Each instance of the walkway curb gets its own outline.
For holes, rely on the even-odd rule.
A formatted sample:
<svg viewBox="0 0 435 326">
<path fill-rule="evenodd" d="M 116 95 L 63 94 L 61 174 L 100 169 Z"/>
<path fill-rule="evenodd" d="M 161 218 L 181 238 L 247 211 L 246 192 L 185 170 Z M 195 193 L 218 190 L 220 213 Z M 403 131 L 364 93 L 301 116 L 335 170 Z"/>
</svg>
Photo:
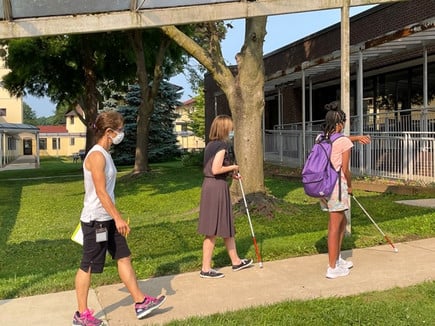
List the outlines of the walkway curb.
<svg viewBox="0 0 435 326">
<path fill-rule="evenodd" d="M 278 261 L 264 262 L 264 268 L 260 269 L 257 265 L 239 272 L 232 272 L 230 267 L 219 269 L 226 274 L 223 279 L 201 279 L 198 272 L 180 274 L 148 279 L 140 281 L 141 288 L 150 295 L 166 294 L 168 298 L 164 305 L 145 319 L 137 320 L 134 313 L 133 303 L 125 287 L 120 284 L 99 287 L 91 291 L 89 305 L 95 310 L 97 317 L 104 318 L 109 326 L 162 325 L 173 320 L 235 310 L 289 300 L 307 300 L 311 299 L 355 295 L 363 292 L 378 291 L 399 287 L 404 287 L 428 281 L 434 280 L 435 260 L 430 258 L 435 251 L 435 237 L 411 242 L 397 243 L 398 253 L 394 252 L 390 245 L 385 245 L 348 251 L 343 253 L 343 257 L 352 259 L 355 266 L 348 277 L 331 280 L 325 278 L 327 259 L 326 254 L 292 258 Z M 63 325 L 71 324 L 73 314 L 76 308 L 76 302 L 74 290 L 44 295 L 0 301 L 0 325 L 37 326 L 50 324 Z"/>
</svg>

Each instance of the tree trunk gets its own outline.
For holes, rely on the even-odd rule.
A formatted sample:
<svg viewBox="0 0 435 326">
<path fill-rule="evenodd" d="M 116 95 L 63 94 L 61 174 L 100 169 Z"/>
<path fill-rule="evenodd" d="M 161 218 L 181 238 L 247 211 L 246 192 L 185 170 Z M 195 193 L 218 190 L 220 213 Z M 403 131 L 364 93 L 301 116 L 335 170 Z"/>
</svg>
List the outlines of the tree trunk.
<svg viewBox="0 0 435 326">
<path fill-rule="evenodd" d="M 234 84 L 229 90 L 224 87 L 223 90 L 227 97 L 234 123 L 234 145 L 241 174 L 243 178 L 243 185 L 246 193 L 265 193 L 264 181 L 263 160 L 262 121 L 262 117 L 264 110 L 264 75 L 263 52 L 263 44 L 266 31 L 266 17 L 251 18 L 246 20 L 245 41 L 241 51 L 236 55 L 238 70 Z M 233 185 L 232 189 L 234 192 L 237 187 Z"/>
<path fill-rule="evenodd" d="M 169 47 L 170 41 L 167 37 L 163 36 L 155 58 L 152 87 L 149 84 L 148 73 L 145 59 L 145 55 L 143 45 L 143 36 L 141 30 L 133 30 L 128 33 L 135 54 L 137 71 L 137 77 L 141 95 L 141 102 L 138 111 L 137 121 L 135 161 L 133 170 L 133 174 L 141 174 L 149 171 L 148 148 L 149 142 L 150 122 L 152 114 L 154 110 L 154 101 L 158 93 L 160 84 L 163 78 L 162 67 L 166 50 Z"/>
<path fill-rule="evenodd" d="M 85 79 L 85 90 L 84 109 L 87 129 L 86 134 L 86 153 L 95 143 L 95 133 L 94 124 L 98 113 L 97 110 L 97 102 L 98 104 L 97 96 L 98 92 L 97 85 L 97 78 L 95 72 L 95 63 L 93 59 L 93 52 L 90 41 L 87 36 L 83 36 L 82 41 L 82 46 L 80 52 L 82 57 L 83 63 L 83 68 Z"/>
<path fill-rule="evenodd" d="M 162 31 L 199 61 L 212 75 L 217 84 L 226 95 L 234 122 L 235 136 L 235 152 L 243 179 L 243 184 L 246 194 L 255 193 L 265 193 L 263 163 L 262 128 L 262 116 L 264 109 L 264 80 L 263 45 L 266 29 L 267 17 L 254 17 L 246 20 L 245 38 L 243 47 L 237 57 L 238 73 L 235 77 L 226 65 L 221 52 L 219 40 L 211 38 L 212 42 L 209 53 L 174 26 L 163 26 Z M 237 184 L 233 183 L 232 191 L 240 195 Z"/>
</svg>

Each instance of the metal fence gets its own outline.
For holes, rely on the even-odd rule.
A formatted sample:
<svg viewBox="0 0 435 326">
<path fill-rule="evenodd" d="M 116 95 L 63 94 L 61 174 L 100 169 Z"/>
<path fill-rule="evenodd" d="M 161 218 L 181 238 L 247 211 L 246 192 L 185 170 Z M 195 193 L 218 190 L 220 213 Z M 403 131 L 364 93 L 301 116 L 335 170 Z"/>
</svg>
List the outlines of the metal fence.
<svg viewBox="0 0 435 326">
<path fill-rule="evenodd" d="M 426 184 L 435 183 L 435 108 L 430 109 L 406 112 L 388 112 L 388 114 L 368 115 L 363 116 L 363 133 L 371 135 L 371 143 L 367 145 L 356 143 L 351 155 L 351 170 L 354 175 L 374 176 L 411 181 L 415 181 Z M 322 120 L 306 124 L 305 133 L 305 140 L 303 137 L 302 124 L 276 126 L 273 130 L 265 130 L 264 147 L 265 161 L 297 168 L 301 168 L 313 144 L 315 138 L 319 132 Z M 351 135 L 361 134 L 356 130 L 360 122 L 358 117 L 351 117 Z"/>
</svg>

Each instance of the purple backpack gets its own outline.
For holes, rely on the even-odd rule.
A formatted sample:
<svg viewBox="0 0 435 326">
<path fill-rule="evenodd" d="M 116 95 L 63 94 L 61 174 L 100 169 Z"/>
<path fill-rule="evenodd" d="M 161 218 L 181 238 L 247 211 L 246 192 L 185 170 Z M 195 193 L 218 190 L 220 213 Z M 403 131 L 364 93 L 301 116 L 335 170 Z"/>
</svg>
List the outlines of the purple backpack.
<svg viewBox="0 0 435 326">
<path fill-rule="evenodd" d="M 329 197 L 332 193 L 336 183 L 341 173 L 341 167 L 337 172 L 334 168 L 330 159 L 331 158 L 332 144 L 335 140 L 343 136 L 341 133 L 334 133 L 327 139 L 324 134 L 319 134 L 316 138 L 315 143 L 304 165 L 302 172 L 302 181 L 305 193 L 309 196 L 318 198 L 323 197 Z M 340 201 L 341 199 L 341 186 L 340 188 Z"/>
</svg>

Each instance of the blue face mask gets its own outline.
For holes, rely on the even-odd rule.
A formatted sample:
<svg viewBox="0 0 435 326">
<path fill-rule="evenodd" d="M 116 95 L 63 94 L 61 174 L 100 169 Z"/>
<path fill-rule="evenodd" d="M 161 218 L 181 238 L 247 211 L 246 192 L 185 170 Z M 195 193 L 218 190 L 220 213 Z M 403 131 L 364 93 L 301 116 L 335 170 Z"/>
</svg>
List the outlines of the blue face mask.
<svg viewBox="0 0 435 326">
<path fill-rule="evenodd" d="M 230 131 L 229 134 L 229 138 L 231 141 L 234 137 L 234 131 Z"/>
</svg>

